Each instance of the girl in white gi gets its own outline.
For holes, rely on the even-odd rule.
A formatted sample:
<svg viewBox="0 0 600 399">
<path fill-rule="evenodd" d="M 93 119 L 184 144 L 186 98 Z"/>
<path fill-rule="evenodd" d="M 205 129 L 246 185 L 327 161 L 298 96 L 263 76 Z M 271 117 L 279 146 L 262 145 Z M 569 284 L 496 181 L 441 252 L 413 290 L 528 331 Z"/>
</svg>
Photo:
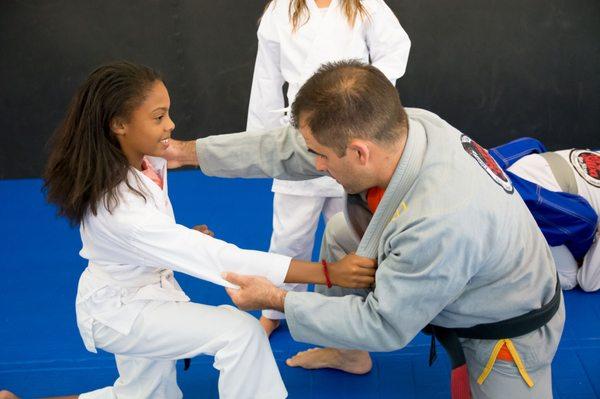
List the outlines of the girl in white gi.
<svg viewBox="0 0 600 399">
<path fill-rule="evenodd" d="M 371 63 L 383 72 L 394 84 L 405 72 L 411 42 L 394 14 L 383 0 L 273 0 L 267 5 L 258 29 L 258 49 L 249 105 L 247 131 L 258 131 L 278 127 L 287 123 L 282 87 L 285 82 L 289 84 L 287 92 L 288 104 L 292 104 L 300 87 L 323 63 L 346 59 L 356 59 Z M 313 248 L 315 233 L 321 211 L 326 221 L 333 215 L 341 211 L 344 203 L 342 187 L 328 176 L 308 181 L 274 181 L 273 230 L 269 251 L 301 259 L 310 260 Z M 269 310 L 264 311 L 260 321 L 269 335 L 277 326 L 284 317 L 282 313 Z M 288 289 L 306 291 L 306 285 L 289 285 Z"/>
<path fill-rule="evenodd" d="M 285 256 L 241 249 L 195 230 L 176 224 L 168 195 L 166 161 L 160 157 L 168 147 L 174 124 L 169 115 L 170 100 L 167 90 L 160 77 L 149 68 L 125 62 L 118 62 L 98 68 L 91 74 L 72 100 L 65 119 L 56 132 L 53 147 L 45 174 L 47 197 L 72 224 L 79 224 L 83 248 L 79 254 L 90 262 L 80 278 L 76 303 L 77 323 L 86 348 L 94 353 L 98 347 L 114 354 L 120 376 L 113 386 L 80 395 L 79 398 L 179 398 L 183 396 L 176 382 L 175 360 L 203 354 L 215 355 L 214 367 L 220 371 L 219 393 L 222 398 L 283 398 L 287 394 L 265 335 L 256 318 L 229 306 L 214 307 L 191 302 L 174 278 L 173 271 L 178 271 L 218 284 L 230 286 L 220 275 L 227 270 L 261 274 L 276 284 L 287 282 L 327 282 L 320 265 L 292 260 Z M 344 285 L 370 285 L 373 281 L 374 270 L 356 257 L 329 268 L 330 278 Z M 345 271 L 356 269 L 352 276 Z"/>
</svg>

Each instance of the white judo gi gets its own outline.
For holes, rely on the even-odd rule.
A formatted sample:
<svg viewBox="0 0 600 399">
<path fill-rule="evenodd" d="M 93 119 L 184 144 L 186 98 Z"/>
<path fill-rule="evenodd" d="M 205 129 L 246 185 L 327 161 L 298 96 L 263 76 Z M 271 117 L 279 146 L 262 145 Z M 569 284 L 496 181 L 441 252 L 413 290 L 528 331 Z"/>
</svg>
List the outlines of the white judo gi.
<svg viewBox="0 0 600 399">
<path fill-rule="evenodd" d="M 83 247 L 79 254 L 90 262 L 79 280 L 76 303 L 77 323 L 86 348 L 93 353 L 99 348 L 115 354 L 119 377 L 114 386 L 83 394 L 79 398 L 181 398 L 182 394 L 177 385 L 175 365 L 177 359 L 190 358 L 201 354 L 214 355 L 214 367 L 220 371 L 218 389 L 221 398 L 284 398 L 287 394 L 265 334 L 255 317 L 230 306 L 210 306 L 191 302 L 173 277 L 173 270 L 225 286 L 232 286 L 220 277 L 223 271 L 263 275 L 276 284 L 282 284 L 290 264 L 290 257 L 240 249 L 236 246 L 176 224 L 168 193 L 165 162 L 162 158 L 147 158 L 163 179 L 163 190 L 142 172 L 132 169 L 128 175 L 129 183 L 144 193 L 145 200 L 128 189 L 124 181 L 118 188 L 120 197 L 118 205 L 109 213 L 103 205 L 99 205 L 97 215 L 88 212 L 80 228 Z"/>
<path fill-rule="evenodd" d="M 337 0 L 332 0 L 329 7 L 319 9 L 313 0 L 306 1 L 310 17 L 294 31 L 289 18 L 290 0 L 277 0 L 270 4 L 262 17 L 258 31 L 258 48 L 248 112 L 247 131 L 259 131 L 278 127 L 288 123 L 285 114 L 282 86 L 288 81 L 287 104 L 292 104 L 298 91 L 303 84 L 323 63 L 354 58 L 372 64 L 382 71 L 394 83 L 405 73 L 410 47 L 410 41 L 395 15 L 383 0 L 366 0 L 362 2 L 369 15 L 363 20 L 359 16 L 351 27 Z M 269 252 L 284 254 L 299 259 L 310 260 L 319 218 L 322 211 L 326 222 L 332 215 L 343 210 L 343 188 L 330 177 L 322 177 L 307 181 L 297 181 L 273 180 L 274 199 L 273 230 Z M 284 318 L 283 313 L 265 310 L 264 315 L 272 319 Z M 287 289 L 306 291 L 306 284 L 286 285 Z"/>
<path fill-rule="evenodd" d="M 571 289 L 579 284 L 585 291 L 595 291 L 600 289 L 600 248 L 599 244 L 600 234 L 596 229 L 596 239 L 585 256 L 580 266 L 565 245 L 551 247 L 563 289 Z M 576 183 L 577 189 L 577 194 L 587 200 L 596 213 L 600 215 L 600 179 L 591 175 L 597 170 L 591 171 L 587 170 L 577 159 L 578 150 L 562 150 L 554 153 L 560 156 L 565 162 L 561 164 L 568 168 Z M 555 176 L 553 171 L 546 158 L 539 154 L 532 154 L 524 157 L 513 164 L 508 170 L 520 177 L 551 191 L 561 192 L 562 189 Z"/>
</svg>

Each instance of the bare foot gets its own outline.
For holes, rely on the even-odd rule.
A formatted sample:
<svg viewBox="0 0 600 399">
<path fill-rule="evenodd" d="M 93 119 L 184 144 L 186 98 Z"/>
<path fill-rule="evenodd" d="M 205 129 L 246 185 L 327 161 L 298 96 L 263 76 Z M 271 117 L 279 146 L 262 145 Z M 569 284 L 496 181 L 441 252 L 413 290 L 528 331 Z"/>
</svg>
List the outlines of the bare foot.
<svg viewBox="0 0 600 399">
<path fill-rule="evenodd" d="M 264 329 L 268 337 L 269 337 L 274 330 L 278 328 L 280 324 L 280 320 L 275 320 L 264 317 L 266 316 L 261 316 L 259 320 L 260 323 Z"/>
<path fill-rule="evenodd" d="M 345 350 L 333 348 L 313 348 L 303 352 L 300 352 L 291 358 L 286 360 L 287 365 L 293 367 L 301 367 L 307 369 L 332 368 L 355 374 L 366 374 L 372 369 L 372 362 L 369 353 L 365 351 L 355 350 Z"/>
<path fill-rule="evenodd" d="M 0 392 L 0 399 L 19 399 L 18 397 L 11 392 L 10 391 L 2 390 Z"/>
</svg>

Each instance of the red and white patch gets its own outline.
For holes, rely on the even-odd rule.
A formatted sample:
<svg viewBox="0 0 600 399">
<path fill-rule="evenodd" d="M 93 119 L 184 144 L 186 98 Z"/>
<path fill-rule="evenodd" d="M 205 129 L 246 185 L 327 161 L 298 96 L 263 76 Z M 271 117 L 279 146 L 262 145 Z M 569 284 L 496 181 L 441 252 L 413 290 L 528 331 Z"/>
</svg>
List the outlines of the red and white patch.
<svg viewBox="0 0 600 399">
<path fill-rule="evenodd" d="M 583 179 L 591 185 L 596 187 L 600 187 L 600 154 L 589 150 L 572 150 L 569 156 L 570 161 L 574 168 Z"/>
<path fill-rule="evenodd" d="M 505 192 L 511 194 L 515 191 L 512 183 L 506 174 L 497 163 L 492 156 L 490 156 L 487 150 L 465 135 L 461 135 L 461 142 L 463 147 L 468 154 L 472 156 L 494 181 L 503 188 Z"/>
</svg>

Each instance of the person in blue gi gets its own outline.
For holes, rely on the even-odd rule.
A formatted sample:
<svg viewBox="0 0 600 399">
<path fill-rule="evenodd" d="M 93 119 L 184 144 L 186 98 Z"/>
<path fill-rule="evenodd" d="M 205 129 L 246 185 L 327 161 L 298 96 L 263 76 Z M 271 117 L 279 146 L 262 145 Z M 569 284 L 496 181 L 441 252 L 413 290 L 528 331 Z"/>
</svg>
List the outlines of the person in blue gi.
<svg viewBox="0 0 600 399">
<path fill-rule="evenodd" d="M 568 149 L 549 153 L 541 142 L 532 138 L 525 137 L 491 149 L 490 154 L 507 173 L 516 189 L 524 200 L 549 244 L 555 261 L 562 288 L 567 290 L 579 285 L 584 291 L 595 291 L 600 289 L 600 254 L 598 220 L 600 209 L 600 152 L 584 149 Z"/>
</svg>

